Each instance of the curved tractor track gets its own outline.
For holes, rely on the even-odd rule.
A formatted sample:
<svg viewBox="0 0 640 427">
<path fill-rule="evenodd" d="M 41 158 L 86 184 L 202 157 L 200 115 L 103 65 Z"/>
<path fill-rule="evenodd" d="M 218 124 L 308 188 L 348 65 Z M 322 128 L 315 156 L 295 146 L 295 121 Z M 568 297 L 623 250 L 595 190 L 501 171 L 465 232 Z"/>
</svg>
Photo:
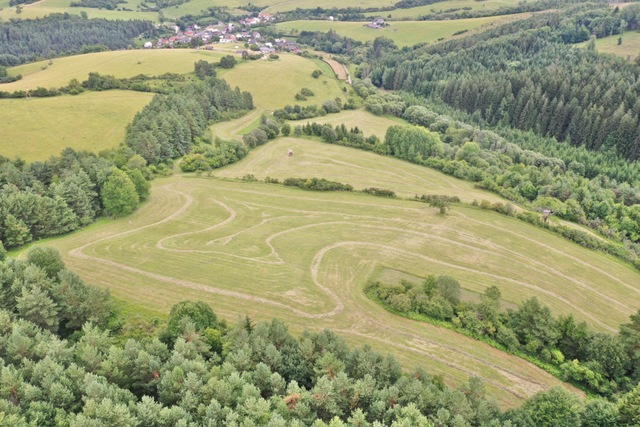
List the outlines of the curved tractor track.
<svg viewBox="0 0 640 427">
<path fill-rule="evenodd" d="M 309 193 L 271 185 L 175 177 L 155 188 L 151 200 L 129 220 L 120 220 L 99 231 L 92 243 L 76 244 L 70 238 L 65 247 L 69 264 L 95 283 L 110 287 L 113 292 L 165 311 L 176 300 L 196 297 L 211 302 L 215 310 L 228 317 L 248 314 L 257 319 L 283 318 L 295 330 L 332 328 L 358 344 L 368 343 L 381 350 L 393 353 L 405 366 L 424 364 L 431 372 L 444 374 L 450 383 L 459 384 L 472 375 L 481 376 L 493 394 L 507 407 L 559 381 L 527 362 L 445 329 L 395 316 L 368 300 L 361 292 L 367 277 L 374 277 L 380 270 L 398 270 L 418 278 L 430 274 L 452 274 L 471 287 L 498 284 L 505 294 L 528 292 L 569 308 L 602 329 L 614 329 L 599 314 L 572 302 L 570 295 L 576 288 L 583 294 L 606 301 L 617 310 L 628 312 L 633 302 L 603 291 L 582 277 L 570 277 L 554 265 L 547 265 L 533 254 L 523 253 L 511 248 L 508 241 L 526 242 L 531 248 L 547 246 L 549 251 L 561 251 L 526 232 L 504 229 L 504 242 L 473 231 L 477 227 L 488 229 L 496 226 L 475 211 L 457 208 L 444 218 L 423 204 L 382 199 L 362 195 Z M 516 272 L 524 267 L 532 274 L 554 277 L 570 289 L 544 287 L 538 282 L 524 279 Z M 496 260 L 509 260 L 517 265 L 504 271 L 494 268 Z M 590 273 L 610 275 L 601 266 L 579 265 Z M 631 291 L 637 300 L 638 288 L 618 278 L 620 288 Z M 569 253 L 556 256 L 582 263 L 586 262 Z M 462 221 L 470 228 L 453 227 Z"/>
</svg>

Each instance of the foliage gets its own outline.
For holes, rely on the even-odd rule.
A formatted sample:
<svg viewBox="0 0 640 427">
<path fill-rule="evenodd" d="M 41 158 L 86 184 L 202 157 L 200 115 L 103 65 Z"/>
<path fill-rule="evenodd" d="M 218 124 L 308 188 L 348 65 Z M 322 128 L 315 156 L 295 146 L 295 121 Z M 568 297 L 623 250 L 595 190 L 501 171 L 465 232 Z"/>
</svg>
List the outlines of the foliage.
<svg viewBox="0 0 640 427">
<path fill-rule="evenodd" d="M 285 186 L 294 186 L 305 190 L 316 191 L 353 191 L 353 187 L 350 185 L 324 179 L 325 178 L 317 178 L 313 177 L 308 179 L 302 178 L 287 178 L 282 181 Z"/>
<path fill-rule="evenodd" d="M 21 75 L 9 76 L 6 67 L 0 65 L 0 84 L 5 83 L 9 83 L 20 80 L 22 77 Z"/>
<path fill-rule="evenodd" d="M 106 214 L 116 218 L 130 214 L 135 210 L 140 200 L 136 187 L 126 172 L 114 167 L 111 171 L 101 190 L 102 203 Z"/>
<path fill-rule="evenodd" d="M 637 339 L 624 339 L 621 335 L 617 336 L 589 331 L 585 323 L 577 324 L 572 316 L 553 318 L 549 307 L 544 306 L 534 297 L 523 301 L 516 310 L 503 311 L 500 304 L 501 292 L 495 285 L 488 287 L 477 302 L 464 301 L 460 300 L 460 285 L 454 278 L 447 276 L 428 276 L 422 284 L 417 285 L 407 281 L 388 285 L 377 282 L 370 282 L 365 289 L 366 294 L 398 313 L 414 318 L 422 316 L 437 321 L 444 321 L 451 327 L 464 331 L 467 335 L 490 342 L 512 352 L 527 354 L 542 362 L 542 366 L 555 365 L 555 374 L 561 373 L 564 379 L 579 384 L 593 392 L 607 396 L 618 390 L 623 390 L 629 385 L 629 379 L 636 377 L 638 368 L 630 364 L 625 352 L 638 345 Z M 545 416 L 539 415 L 535 425 L 575 425 L 576 420 L 565 423 L 545 421 Z M 551 394 L 552 400 L 557 399 L 563 405 L 572 405 L 563 400 L 566 396 Z M 559 408 L 551 418 L 564 416 Z M 571 356 L 572 361 L 565 361 L 565 355 Z M 570 414 L 576 415 L 572 409 L 565 409 Z M 538 416 L 529 414 L 535 421 Z M 538 405 L 532 400 L 529 404 Z"/>
<path fill-rule="evenodd" d="M 320 124 L 313 122 L 305 125 L 297 126 L 293 133 L 299 136 L 305 135 L 321 137 L 324 142 L 338 144 L 368 150 L 376 150 L 381 144 L 377 137 L 373 136 L 365 138 L 363 133 L 357 126 L 349 129 L 343 124 L 334 126 L 335 128 L 328 124 Z"/>
<path fill-rule="evenodd" d="M 226 55 L 220 59 L 219 66 L 222 68 L 226 69 L 230 69 L 234 67 L 237 63 L 237 61 L 235 57 L 231 55 Z"/>
<path fill-rule="evenodd" d="M 67 14 L 51 14 L 44 18 L 33 20 L 18 20 L 0 23 L 0 66 L 12 66 L 42 58 L 49 58 L 65 54 L 83 53 L 83 46 L 103 45 L 112 50 L 123 49 L 132 44 L 132 39 L 143 33 L 154 30 L 151 22 L 136 20 L 127 21 L 98 19 L 89 19 Z"/>
<path fill-rule="evenodd" d="M 126 3 L 126 0 L 81 0 L 77 1 L 73 1 L 70 3 L 70 7 L 82 7 L 103 9 L 110 10 L 114 10 L 118 8 L 118 3 Z"/>
<path fill-rule="evenodd" d="M 103 209 L 103 201 L 100 196 L 108 174 L 113 166 L 113 162 L 89 153 L 78 153 L 70 149 L 65 149 L 60 157 L 53 157 L 45 162 L 25 163 L 19 160 L 12 162 L 7 159 L 0 159 L 0 221 L 3 225 L 0 229 L 0 239 L 7 248 L 18 246 L 35 239 L 66 233 L 93 222 Z M 137 181 L 142 190 L 148 187 L 139 178 L 145 178 L 138 175 Z"/>
<path fill-rule="evenodd" d="M 142 111 L 137 114 L 127 130 L 125 145 L 141 156 L 150 164 L 157 164 L 187 154 L 196 142 L 197 138 L 201 137 L 209 125 L 224 118 L 227 114 L 253 108 L 253 102 L 250 94 L 236 89 L 231 89 L 227 83 L 214 77 L 209 77 L 204 80 L 182 85 L 179 89 L 165 95 L 156 95 L 151 102 Z M 201 63 L 196 63 L 197 69 L 207 75 L 206 67 Z"/>
<path fill-rule="evenodd" d="M 576 49 L 565 44 L 576 41 L 573 35 L 569 37 L 567 32 L 577 27 L 587 35 L 593 34 L 599 37 L 619 32 L 621 19 L 613 9 L 604 7 L 593 9 L 577 6 L 570 10 L 556 13 L 552 20 L 541 16 L 532 17 L 524 23 L 513 24 L 483 33 L 480 37 L 471 37 L 384 56 L 377 60 L 370 74 L 373 83 L 386 89 L 402 89 L 433 100 L 440 100 L 457 109 L 478 114 L 491 125 L 507 125 L 563 140 L 595 150 L 612 147 L 629 159 L 640 157 L 640 147 L 637 133 L 638 121 L 637 89 L 634 84 L 638 77 L 637 69 L 627 61 L 609 56 L 602 56 L 589 49 Z M 625 11 L 625 18 L 635 27 L 640 8 Z"/>
<path fill-rule="evenodd" d="M 193 147 L 191 153 L 185 155 L 180 163 L 181 170 L 185 172 L 206 171 L 224 166 L 228 164 L 233 163 L 245 157 L 247 153 L 247 149 L 240 143 L 236 141 L 226 141 L 218 139 L 212 144 L 200 144 Z"/>
<path fill-rule="evenodd" d="M 82 328 L 87 321 L 105 327 L 113 313 L 113 304 L 107 292 L 85 285 L 79 277 L 65 268 L 57 251 L 51 248 L 41 247 L 34 247 L 28 253 L 26 262 L 10 258 L 0 262 L 0 302 L 4 312 L 33 323 L 47 330 L 58 333 L 61 337 L 66 337 Z"/>
<path fill-rule="evenodd" d="M 191 301 L 182 301 L 172 306 L 167 323 L 166 330 L 162 332 L 161 337 L 162 341 L 170 345 L 174 344 L 177 338 L 185 332 L 185 319 L 191 322 L 196 331 L 201 333 L 208 329 L 217 329 L 218 325 L 217 317 L 210 306 L 200 301 L 195 302 Z"/>
</svg>

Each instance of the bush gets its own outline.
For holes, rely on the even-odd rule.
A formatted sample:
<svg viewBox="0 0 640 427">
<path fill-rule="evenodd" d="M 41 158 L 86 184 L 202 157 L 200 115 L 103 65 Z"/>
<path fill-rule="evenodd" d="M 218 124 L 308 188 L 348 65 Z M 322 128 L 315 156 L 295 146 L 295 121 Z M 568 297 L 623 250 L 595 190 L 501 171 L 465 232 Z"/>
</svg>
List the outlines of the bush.
<svg viewBox="0 0 640 427">
<path fill-rule="evenodd" d="M 303 178 L 287 178 L 282 182 L 286 186 L 294 186 L 305 190 L 316 191 L 353 191 L 353 187 L 350 185 L 328 180 L 321 178 L 314 178 L 307 179 Z"/>
<path fill-rule="evenodd" d="M 371 188 L 366 188 L 362 190 L 364 193 L 369 194 L 380 197 L 386 197 L 393 198 L 397 197 L 395 192 L 391 190 L 384 189 L 373 187 L 369 187 Z"/>
</svg>

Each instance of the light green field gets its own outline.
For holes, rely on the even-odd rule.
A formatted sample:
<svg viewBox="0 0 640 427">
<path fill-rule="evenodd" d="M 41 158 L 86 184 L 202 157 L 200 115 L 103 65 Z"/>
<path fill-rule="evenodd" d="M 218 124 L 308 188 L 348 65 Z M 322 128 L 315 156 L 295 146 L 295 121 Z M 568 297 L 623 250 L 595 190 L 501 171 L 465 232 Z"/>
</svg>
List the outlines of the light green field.
<svg viewBox="0 0 640 427">
<path fill-rule="evenodd" d="M 487 0 L 483 1 L 471 0 L 447 0 L 428 5 L 405 9 L 397 9 L 390 11 L 372 13 L 368 13 L 367 16 L 377 17 L 380 16 L 387 18 L 390 14 L 392 19 L 396 19 L 417 18 L 429 14 L 442 12 L 446 10 L 453 9 L 471 8 L 473 10 L 496 10 L 501 8 L 517 6 L 520 0 Z"/>
<path fill-rule="evenodd" d="M 615 35 L 595 40 L 597 52 L 614 54 L 629 60 L 635 60 L 640 54 L 640 32 L 632 31 L 623 33 L 622 38 L 622 44 L 618 46 L 618 41 L 619 35 Z M 580 45 L 586 46 L 587 42 Z"/>
<path fill-rule="evenodd" d="M 450 274 L 458 279 L 467 293 L 479 293 L 491 285 L 500 287 L 506 305 L 535 295 L 557 314 L 572 313 L 598 330 L 613 330 L 640 306 L 640 274 L 613 259 L 585 249 L 535 227 L 495 213 L 457 205 L 444 217 L 424 203 L 378 198 L 361 194 L 309 192 L 273 185 L 178 175 L 154 181 L 150 200 L 134 214 L 122 220 L 100 222 L 84 230 L 46 243 L 59 249 L 68 265 L 90 283 L 109 288 L 116 297 L 165 313 L 177 300 L 198 299 L 211 303 L 217 313 L 232 321 L 246 314 L 256 320 L 283 318 L 292 330 L 332 328 L 354 344 L 367 343 L 398 358 L 407 367 L 421 364 L 434 374 L 443 374 L 449 384 L 460 384 L 473 374 L 484 379 L 490 394 L 496 396 L 505 407 L 559 382 L 530 364 L 448 330 L 394 316 L 365 297 L 362 290 L 368 279 L 405 276 L 420 278 L 430 274 Z M 339 180 L 359 187 L 376 185 L 409 195 L 415 193 L 456 194 L 463 198 L 496 198 L 466 183 L 418 166 L 348 148 L 294 139 L 279 139 L 253 151 L 243 161 L 214 172 L 216 176 L 315 176 Z M 293 158 L 286 155 L 288 148 L 295 149 Z"/>
<path fill-rule="evenodd" d="M 45 160 L 53 155 L 58 155 L 66 147 L 94 152 L 117 146 L 124 139 L 125 127 L 133 118 L 136 112 L 142 109 L 151 99 L 154 94 L 126 91 L 109 91 L 84 93 L 76 96 L 62 96 L 50 98 L 10 99 L 0 100 L 0 135 L 0 155 L 12 158 L 17 156 L 28 161 Z"/>
<path fill-rule="evenodd" d="M 326 100 L 345 96 L 341 88 L 343 84 L 336 79 L 329 66 L 321 61 L 317 61 L 290 54 L 280 54 L 280 59 L 273 61 L 265 60 L 247 61 L 220 75 L 233 87 L 237 86 L 244 90 L 252 93 L 255 105 L 260 109 L 271 110 L 283 107 L 288 104 L 292 105 L 297 104 L 303 105 L 316 104 L 321 104 Z M 296 101 L 294 97 L 305 86 L 314 92 L 315 96 L 309 97 L 307 101 Z M 312 78 L 311 73 L 316 69 L 323 69 L 323 74 L 317 79 Z"/>
<path fill-rule="evenodd" d="M 157 21 L 158 13 L 154 12 L 135 12 L 136 6 L 140 1 L 134 0 L 130 0 L 126 3 L 119 4 L 119 7 L 125 7 L 134 11 L 119 11 L 115 10 L 111 11 L 105 9 L 70 7 L 71 0 L 41 0 L 35 3 L 24 5 L 21 14 L 16 14 L 16 7 L 9 7 L 9 0 L 0 0 L 0 20 L 6 21 L 12 18 L 17 19 L 31 19 L 40 18 L 53 13 L 67 13 L 76 15 L 80 15 L 82 11 L 86 12 L 89 18 L 124 19 L 122 20 L 135 19 Z"/>
<path fill-rule="evenodd" d="M 305 20 L 285 22 L 277 24 L 279 28 L 288 31 L 320 31 L 324 32 L 334 29 L 338 34 L 364 42 L 369 41 L 381 36 L 391 38 L 399 46 L 407 46 L 425 42 L 433 42 L 441 38 L 448 38 L 458 31 L 479 29 L 492 25 L 496 25 L 517 19 L 523 19 L 530 16 L 529 13 L 503 16 L 443 21 L 411 21 L 391 22 L 389 26 L 382 29 L 374 29 L 366 27 L 362 22 L 338 22 Z"/>
<path fill-rule="evenodd" d="M 132 77 L 139 74 L 158 75 L 170 72 L 181 74 L 193 72 L 195 61 L 204 60 L 211 62 L 217 62 L 225 54 L 221 52 L 186 49 L 151 49 L 149 50 L 130 50 L 114 51 L 86 54 L 53 59 L 50 66 L 48 60 L 13 67 L 8 70 L 11 75 L 22 74 L 23 78 L 16 82 L 0 85 L 0 90 L 7 91 L 34 89 L 39 86 L 48 88 L 66 86 L 73 77 L 81 82 L 87 79 L 90 72 L 96 72 L 113 75 L 119 78 Z"/>
</svg>

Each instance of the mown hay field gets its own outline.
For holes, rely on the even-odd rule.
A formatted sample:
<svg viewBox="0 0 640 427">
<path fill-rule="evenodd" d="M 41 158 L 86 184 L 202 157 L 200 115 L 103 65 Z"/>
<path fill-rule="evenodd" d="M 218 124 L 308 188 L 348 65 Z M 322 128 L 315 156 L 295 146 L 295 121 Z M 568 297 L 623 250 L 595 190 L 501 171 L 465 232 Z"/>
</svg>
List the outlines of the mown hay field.
<svg viewBox="0 0 640 427">
<path fill-rule="evenodd" d="M 0 100 L 0 115 L 3 119 L 0 123 L 0 155 L 10 158 L 19 157 L 28 161 L 43 161 L 53 155 L 59 155 L 64 148 L 71 147 L 77 150 L 85 150 L 96 153 L 102 150 L 117 147 L 124 139 L 126 125 L 132 120 L 135 114 L 151 101 L 153 94 L 120 90 L 116 91 L 83 93 L 75 96 L 61 96 L 49 98 L 7 99 Z"/>
<path fill-rule="evenodd" d="M 415 201 L 379 198 L 363 194 L 308 192 L 279 185 L 229 180 L 224 176 L 260 175 L 322 177 L 351 183 L 356 187 L 378 185 L 403 193 L 457 194 L 464 199 L 492 197 L 462 182 L 424 168 L 357 150 L 320 143 L 281 138 L 251 152 L 243 161 L 214 172 L 216 178 L 177 175 L 154 182 L 150 200 L 129 218 L 101 222 L 77 233 L 47 242 L 61 251 L 67 264 L 91 283 L 111 289 L 114 296 L 165 314 L 176 301 L 193 298 L 209 302 L 217 313 L 232 321 L 246 314 L 256 320 L 283 318 L 293 330 L 332 328 L 354 344 L 367 344 L 396 356 L 406 367 L 422 365 L 435 374 L 443 374 L 449 384 L 460 384 L 473 374 L 485 379 L 489 392 L 507 407 L 559 381 L 529 363 L 448 330 L 393 315 L 367 298 L 362 291 L 368 280 L 400 276 L 423 278 L 430 273 L 456 276 L 467 294 L 477 294 L 493 284 L 501 289 L 505 303 L 510 306 L 535 295 L 557 315 L 571 313 L 598 330 L 612 331 L 640 306 L 640 274 L 614 259 L 582 248 L 552 234 L 499 214 L 457 204 L 444 216 L 426 204 Z M 296 147 L 294 157 L 285 155 L 290 146 Z"/>
</svg>

